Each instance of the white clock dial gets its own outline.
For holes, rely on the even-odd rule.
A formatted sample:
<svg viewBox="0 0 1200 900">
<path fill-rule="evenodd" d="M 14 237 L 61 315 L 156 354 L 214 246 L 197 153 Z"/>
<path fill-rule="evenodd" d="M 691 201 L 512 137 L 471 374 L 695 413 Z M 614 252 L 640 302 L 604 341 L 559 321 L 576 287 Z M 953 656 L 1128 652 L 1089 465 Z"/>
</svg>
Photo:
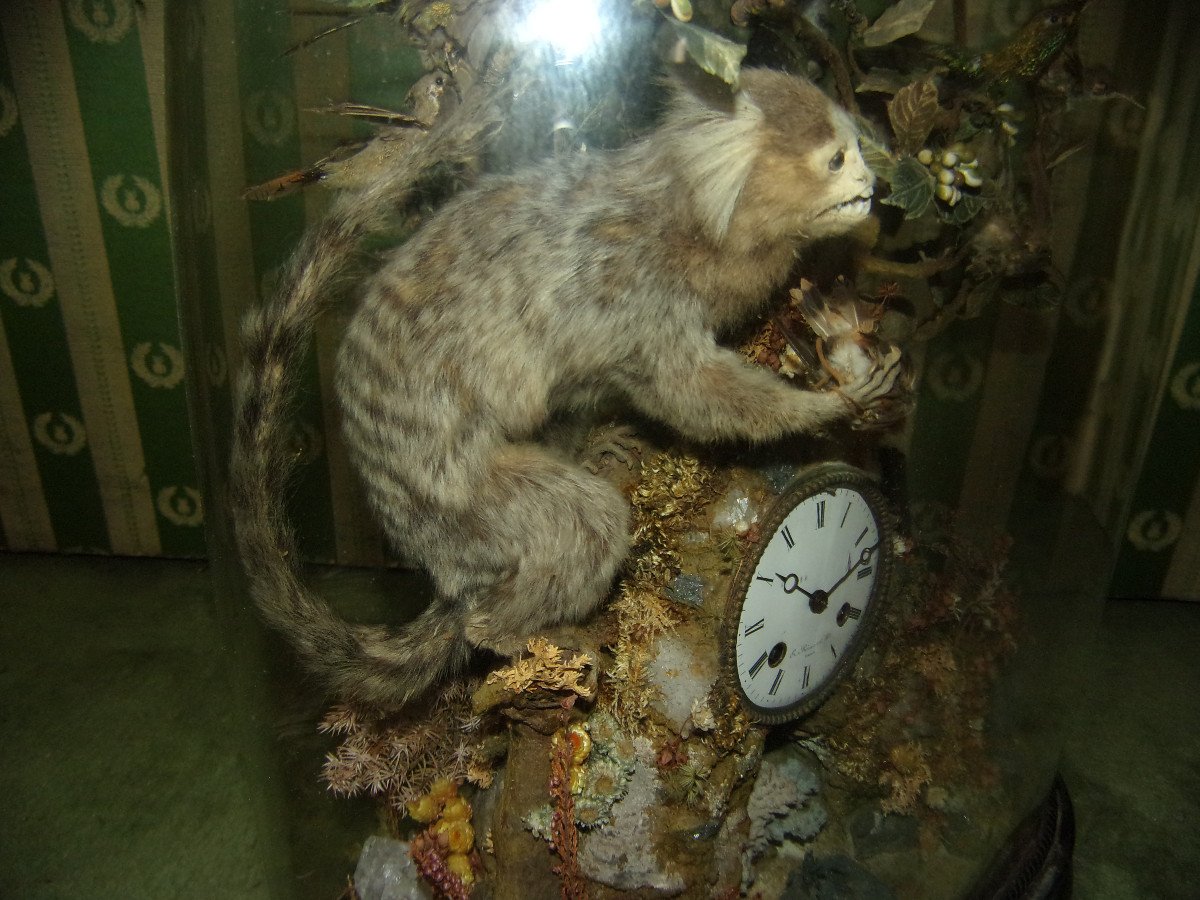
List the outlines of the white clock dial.
<svg viewBox="0 0 1200 900">
<path fill-rule="evenodd" d="M 878 494 L 864 477 L 852 478 L 848 467 L 838 467 L 839 477 L 813 480 L 811 489 L 786 494 L 770 521 L 761 550 L 746 560 L 735 590 L 740 603 L 726 643 L 739 690 L 750 709 L 765 718 L 789 719 L 815 706 L 860 651 L 886 571 L 889 547 Z"/>
</svg>

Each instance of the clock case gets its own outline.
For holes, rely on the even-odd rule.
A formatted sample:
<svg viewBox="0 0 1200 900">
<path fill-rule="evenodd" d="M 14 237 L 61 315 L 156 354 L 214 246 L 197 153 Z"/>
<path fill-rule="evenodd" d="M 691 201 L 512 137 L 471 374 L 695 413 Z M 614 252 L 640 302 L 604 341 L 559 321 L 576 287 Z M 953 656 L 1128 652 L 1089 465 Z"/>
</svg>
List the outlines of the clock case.
<svg viewBox="0 0 1200 900">
<path fill-rule="evenodd" d="M 893 548 L 899 520 L 880 480 L 863 469 L 842 461 L 825 461 L 802 469 L 776 499 L 760 524 L 761 536 L 756 545 L 742 559 L 734 575 L 727 598 L 720 640 L 720 662 L 725 686 L 746 713 L 760 723 L 771 725 L 803 718 L 813 712 L 832 694 L 858 661 L 869 642 L 889 594 L 894 560 Z M 794 508 L 804 500 L 840 487 L 852 488 L 863 497 L 874 515 L 879 531 L 878 573 L 855 635 L 819 688 L 794 703 L 778 708 L 762 707 L 749 699 L 742 688 L 737 673 L 736 645 L 741 611 L 756 570 L 772 538 Z"/>
</svg>

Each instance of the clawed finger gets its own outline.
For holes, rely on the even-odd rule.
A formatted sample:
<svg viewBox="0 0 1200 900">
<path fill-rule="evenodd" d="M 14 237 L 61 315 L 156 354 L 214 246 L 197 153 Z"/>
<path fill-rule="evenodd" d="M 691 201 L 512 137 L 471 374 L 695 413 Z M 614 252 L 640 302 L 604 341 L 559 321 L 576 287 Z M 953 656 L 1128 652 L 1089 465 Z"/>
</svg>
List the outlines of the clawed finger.
<svg viewBox="0 0 1200 900">
<path fill-rule="evenodd" d="M 893 347 L 879 362 L 866 378 L 851 388 L 848 392 L 860 406 L 867 407 L 887 396 L 893 389 L 902 370 L 902 354 L 899 348 Z"/>
</svg>

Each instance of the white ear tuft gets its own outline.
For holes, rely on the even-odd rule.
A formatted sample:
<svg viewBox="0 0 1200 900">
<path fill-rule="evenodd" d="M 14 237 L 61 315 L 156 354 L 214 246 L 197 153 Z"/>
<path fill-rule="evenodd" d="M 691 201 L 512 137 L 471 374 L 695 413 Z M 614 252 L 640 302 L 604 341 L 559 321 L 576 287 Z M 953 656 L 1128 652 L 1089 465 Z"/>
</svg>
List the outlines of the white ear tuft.
<svg viewBox="0 0 1200 900">
<path fill-rule="evenodd" d="M 718 112 L 694 101 L 681 104 L 676 108 L 676 122 L 681 126 L 676 135 L 675 153 L 681 176 L 691 187 L 696 210 L 712 238 L 719 241 L 725 236 L 735 208 L 758 152 L 756 136 L 763 117 L 762 112 L 745 91 L 736 94 L 733 114 Z"/>
</svg>

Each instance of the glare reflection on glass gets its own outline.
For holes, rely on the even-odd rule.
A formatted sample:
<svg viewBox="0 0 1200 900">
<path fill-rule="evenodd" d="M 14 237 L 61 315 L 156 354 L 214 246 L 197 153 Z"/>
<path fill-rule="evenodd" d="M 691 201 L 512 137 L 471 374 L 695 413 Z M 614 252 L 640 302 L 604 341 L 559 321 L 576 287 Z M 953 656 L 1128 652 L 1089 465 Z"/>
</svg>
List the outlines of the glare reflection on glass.
<svg viewBox="0 0 1200 900">
<path fill-rule="evenodd" d="M 556 65 L 566 65 L 579 61 L 596 42 L 602 29 L 601 17 L 595 0 L 535 0 L 521 24 L 518 34 L 521 40 L 529 43 L 542 42 L 549 44 L 554 50 Z"/>
</svg>

